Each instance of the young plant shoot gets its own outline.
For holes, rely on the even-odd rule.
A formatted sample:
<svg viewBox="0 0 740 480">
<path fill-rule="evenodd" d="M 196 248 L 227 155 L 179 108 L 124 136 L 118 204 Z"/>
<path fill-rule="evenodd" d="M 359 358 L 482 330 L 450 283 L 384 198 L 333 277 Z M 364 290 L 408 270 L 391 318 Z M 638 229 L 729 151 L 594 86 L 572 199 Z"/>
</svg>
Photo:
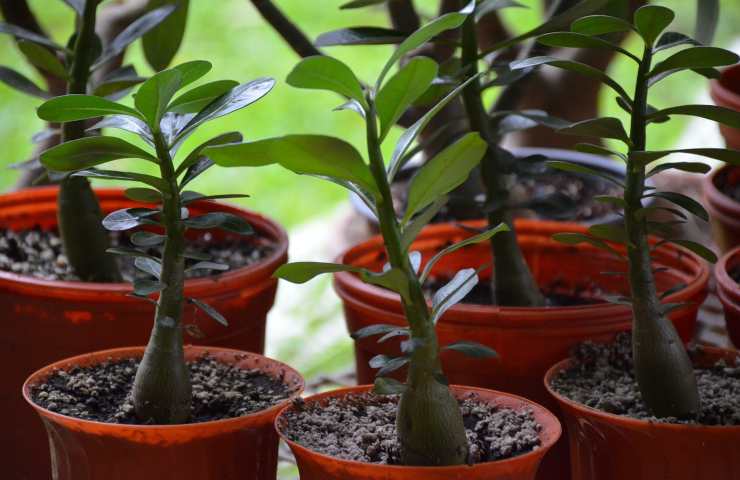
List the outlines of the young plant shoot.
<svg viewBox="0 0 740 480">
<path fill-rule="evenodd" d="M 676 331 L 666 314 L 682 305 L 662 304 L 657 291 L 651 256 L 652 250 L 669 241 L 689 249 L 709 261 L 716 261 L 716 256 L 706 247 L 692 241 L 674 238 L 673 225 L 684 222 L 688 213 L 707 221 L 709 215 L 698 202 L 680 193 L 657 190 L 646 184 L 646 179 L 660 172 L 671 169 L 694 173 L 707 173 L 709 166 L 700 162 L 677 161 L 657 163 L 675 152 L 712 158 L 738 165 L 740 161 L 740 151 L 715 148 L 692 148 L 654 151 L 648 149 L 648 126 L 669 122 L 672 115 L 695 115 L 740 129 L 740 112 L 710 105 L 684 105 L 658 109 L 649 103 L 649 91 L 669 75 L 688 70 L 712 78 L 718 75 L 715 67 L 736 64 L 739 56 L 724 49 L 706 46 L 683 34 L 665 30 L 674 20 L 674 11 L 662 6 L 647 5 L 637 10 L 631 23 L 619 18 L 602 15 L 584 17 L 572 23 L 571 31 L 546 34 L 538 38 L 540 43 L 555 47 L 612 49 L 635 63 L 636 73 L 633 94 L 606 73 L 584 64 L 568 60 L 541 56 L 513 62 L 513 71 L 546 65 L 573 71 L 600 79 L 617 94 L 616 101 L 630 116 L 629 134 L 618 118 L 599 118 L 578 122 L 560 130 L 562 133 L 616 140 L 625 145 L 625 151 L 619 151 L 592 144 L 579 144 L 577 149 L 584 152 L 611 155 L 627 164 L 627 176 L 624 183 L 608 175 L 566 162 L 552 162 L 551 167 L 600 176 L 624 188 L 624 197 L 606 197 L 601 200 L 614 204 L 624 210 L 624 225 L 593 225 L 586 235 L 568 233 L 556 235 L 557 240 L 571 244 L 585 242 L 620 255 L 610 244 L 619 243 L 626 245 L 631 298 L 619 300 L 631 303 L 633 314 L 633 350 L 635 371 L 642 397 L 653 414 L 662 417 L 690 418 L 699 408 L 699 397 L 692 364 Z M 633 54 L 599 36 L 615 32 L 636 32 L 643 44 L 642 53 Z M 658 222 L 651 217 L 657 209 L 675 217 L 671 222 Z M 646 198 L 655 198 L 673 206 L 642 206 Z M 652 233 L 662 239 L 652 246 L 648 238 Z M 656 56 L 665 56 L 656 62 Z"/>
<path fill-rule="evenodd" d="M 64 2 L 75 10 L 76 28 L 66 47 L 59 45 L 49 38 L 14 25 L 0 23 L 0 31 L 14 36 L 22 53 L 33 66 L 52 82 L 63 83 L 67 94 L 90 94 L 115 100 L 123 96 L 134 86 L 144 81 L 131 65 L 110 69 L 130 44 L 146 34 L 151 33 L 177 9 L 174 4 L 168 4 L 152 10 L 134 21 L 105 46 L 95 31 L 99 0 Z M 49 178 L 60 182 L 58 202 L 58 224 L 65 254 L 74 273 L 83 281 L 113 282 L 122 281 L 115 257 L 106 253 L 110 237 L 101 224 L 102 215 L 97 199 L 87 179 L 80 176 L 61 175 L 51 169 L 48 173 Z M 21 74 L 7 67 L 0 67 L 0 81 L 27 94 L 47 100 L 52 95 Z M 41 141 L 60 134 L 62 142 L 66 142 L 83 138 L 88 134 L 86 122 L 60 117 L 61 133 L 51 128 L 38 137 Z M 168 63 L 175 52 L 163 47 L 158 55 L 165 55 Z M 167 35 L 173 38 L 182 37 L 182 29 L 170 29 Z M 38 162 L 34 159 L 25 166 L 33 168 Z"/>
<path fill-rule="evenodd" d="M 226 166 L 253 166 L 277 163 L 296 173 L 321 177 L 346 187 L 361 197 L 378 217 L 388 262 L 382 272 L 377 272 L 342 264 L 303 262 L 289 264 L 277 270 L 276 275 L 295 283 L 303 283 L 321 273 L 352 271 L 365 281 L 399 293 L 409 328 L 386 325 L 375 325 L 354 333 L 357 338 L 382 335 L 380 341 L 399 336 L 406 337 L 399 357 L 376 356 L 370 364 L 379 370 L 374 390 L 382 394 L 400 394 L 397 424 L 403 462 L 408 465 L 445 465 L 464 464 L 468 454 L 468 444 L 459 405 L 451 393 L 442 371 L 435 325 L 444 312 L 464 297 L 478 281 L 478 268 L 464 269 L 435 294 L 430 309 L 421 287 L 439 258 L 465 245 L 486 240 L 508 227 L 497 226 L 441 251 L 422 266 L 420 253 L 409 250 L 416 235 L 446 201 L 445 195 L 463 182 L 485 153 L 487 146 L 476 132 L 464 135 L 428 162 L 412 180 L 407 208 L 400 220 L 395 214 L 389 185 L 401 159 L 424 127 L 443 106 L 461 92 L 464 84 L 455 89 L 402 135 L 387 168 L 380 148 L 390 128 L 412 103 L 427 90 L 437 73 L 438 65 L 428 58 L 415 58 L 389 76 L 390 71 L 399 59 L 441 32 L 459 27 L 473 9 L 473 2 L 463 10 L 445 15 L 422 27 L 401 43 L 372 86 L 364 86 L 346 64 L 327 56 L 310 57 L 297 64 L 286 81 L 294 87 L 334 91 L 350 99 L 338 108 L 359 114 L 365 121 L 368 163 L 350 143 L 333 137 L 318 135 L 292 135 L 249 143 L 209 147 L 204 153 L 217 163 Z M 494 355 L 491 349 L 469 342 L 444 346 L 476 356 Z M 391 379 L 386 375 L 406 365 L 409 369 L 406 385 Z"/>
<path fill-rule="evenodd" d="M 197 146 L 176 163 L 179 147 L 200 125 L 249 105 L 267 94 L 274 85 L 273 79 L 263 78 L 241 85 L 229 80 L 204 83 L 178 95 L 179 91 L 204 76 L 212 67 L 207 61 L 192 61 L 161 72 L 148 79 L 138 89 L 133 108 L 99 97 L 86 95 L 68 95 L 49 100 L 40 107 L 38 116 L 49 121 L 80 121 L 95 117 L 105 117 L 95 128 L 116 128 L 137 134 L 149 147 L 144 149 L 118 137 L 106 136 L 86 137 L 66 142 L 43 152 L 41 162 L 51 170 L 71 173 L 71 178 L 93 178 L 127 180 L 144 185 L 126 190 L 128 198 L 160 207 L 128 208 L 110 213 L 102 223 L 110 231 L 125 231 L 144 226 L 148 228 L 134 233 L 129 237 L 135 248 L 113 248 L 108 252 L 135 257 L 135 267 L 146 275 L 135 280 L 133 294 L 145 299 L 158 292 L 153 330 L 135 379 L 133 397 L 136 414 L 141 421 L 162 424 L 182 423 L 189 420 L 191 393 L 188 371 L 184 361 L 182 316 L 184 303 L 188 301 L 218 322 L 225 324 L 226 320 L 210 306 L 197 299 L 189 299 L 184 296 L 185 263 L 185 232 L 189 229 L 220 229 L 244 235 L 252 234 L 251 226 L 241 217 L 226 212 L 213 212 L 191 217 L 187 205 L 197 200 L 242 197 L 238 195 L 206 196 L 183 188 L 214 164 L 202 154 L 206 146 L 242 141 L 239 132 L 224 133 Z M 159 173 L 154 175 L 129 171 L 104 170 L 95 167 L 122 158 L 131 158 L 156 165 Z M 224 270 L 228 268 L 198 254 L 189 270 Z M 161 247 L 161 257 L 150 256 L 145 250 L 152 247 Z"/>
</svg>

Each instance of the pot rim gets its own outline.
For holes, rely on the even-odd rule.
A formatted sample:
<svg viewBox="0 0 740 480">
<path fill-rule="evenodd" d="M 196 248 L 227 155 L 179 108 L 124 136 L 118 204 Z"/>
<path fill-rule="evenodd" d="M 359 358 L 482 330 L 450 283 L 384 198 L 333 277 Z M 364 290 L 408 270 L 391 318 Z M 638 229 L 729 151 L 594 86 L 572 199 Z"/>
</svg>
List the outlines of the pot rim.
<svg viewBox="0 0 740 480">
<path fill-rule="evenodd" d="M 250 357 L 265 360 L 286 371 L 297 380 L 296 389 L 288 398 L 268 408 L 237 417 L 203 422 L 171 425 L 149 425 L 119 424 L 83 419 L 51 411 L 35 403 L 30 396 L 30 388 L 44 379 L 57 370 L 68 368 L 78 363 L 82 360 L 97 359 L 104 361 L 107 356 L 121 355 L 117 358 L 142 357 L 146 347 L 141 346 L 116 348 L 92 352 L 75 356 L 60 360 L 45 366 L 31 374 L 24 382 L 22 386 L 22 394 L 26 402 L 40 414 L 61 423 L 72 422 L 108 431 L 114 430 L 141 431 L 162 431 L 189 430 L 196 431 L 210 427 L 228 426 L 234 426 L 267 413 L 278 412 L 291 404 L 293 400 L 301 396 L 305 388 L 305 380 L 299 372 L 289 365 L 284 363 L 256 353 L 227 348 L 191 345 L 184 345 L 185 352 L 191 351 L 197 354 L 213 352 Z"/>
<path fill-rule="evenodd" d="M 240 280 L 246 277 L 269 277 L 279 264 L 287 260 L 288 246 L 288 235 L 283 227 L 269 218 L 260 214 L 233 204 L 206 200 L 198 202 L 202 205 L 218 205 L 243 216 L 264 235 L 274 241 L 275 249 L 265 258 L 254 264 L 241 267 L 218 274 L 185 280 L 185 288 L 204 291 L 223 287 L 223 282 Z M 125 294 L 131 292 L 131 284 L 127 282 L 110 283 L 48 280 L 0 270 L 0 285 L 9 285 L 18 284 L 42 291 L 47 288 L 63 291 L 62 295 L 74 292 L 87 293 L 106 293 Z M 2 196 L 29 195 L 35 192 L 41 195 L 41 200 L 56 198 L 57 186 L 31 187 L 30 188 L 6 194 Z M 95 193 L 99 199 L 125 199 L 122 188 L 96 188 Z M 121 294 L 121 301 L 138 301 Z"/>
<path fill-rule="evenodd" d="M 740 264 L 740 246 L 737 246 L 723 255 L 716 264 L 714 270 L 719 290 L 736 303 L 740 303 L 740 286 L 735 280 L 731 278 L 728 271 L 729 263 L 736 260 L 736 263 Z"/>
<path fill-rule="evenodd" d="M 725 86 L 722 82 L 728 74 L 727 72 L 740 71 L 740 65 L 735 65 L 724 68 L 721 72 L 720 78 L 711 80 L 710 85 L 710 94 L 715 102 L 715 103 L 720 104 L 722 103 L 736 106 L 740 105 L 740 93 L 732 90 Z"/>
<path fill-rule="evenodd" d="M 711 217 L 720 219 L 722 223 L 726 223 L 736 229 L 740 230 L 740 219 L 732 215 L 732 212 L 740 212 L 740 203 L 735 201 L 719 189 L 716 185 L 715 181 L 717 176 L 722 172 L 734 167 L 733 165 L 726 164 L 714 169 L 705 177 L 704 182 L 703 194 L 706 206 L 708 209 Z"/>
<path fill-rule="evenodd" d="M 554 435 L 536 449 L 521 455 L 504 459 L 470 465 L 442 466 L 413 466 L 377 464 L 343 459 L 315 451 L 303 446 L 287 437 L 281 429 L 280 422 L 285 412 L 294 407 L 292 403 L 283 407 L 274 419 L 274 427 L 281 439 L 293 449 L 336 463 L 357 466 L 364 466 L 370 468 L 377 466 L 387 470 L 402 472 L 406 470 L 435 470 L 439 472 L 459 470 L 462 466 L 472 468 L 481 465 L 502 464 L 508 462 L 518 461 L 539 455 L 539 452 L 547 452 L 560 438 L 562 434 L 562 426 L 559 419 L 549 410 L 543 406 L 533 401 L 517 395 L 490 389 L 457 385 L 450 385 L 450 389 L 456 392 L 484 392 L 493 393 L 500 397 L 507 397 L 528 406 L 533 407 L 550 420 L 553 426 L 557 428 Z M 320 401 L 326 398 L 337 396 L 347 396 L 355 394 L 368 392 L 373 389 L 373 385 L 362 385 L 358 386 L 345 387 L 305 397 L 304 402 Z"/>
<path fill-rule="evenodd" d="M 509 312 L 513 314 L 532 314 L 541 317 L 549 313 L 559 315 L 592 313 L 596 310 L 610 315 L 629 314 L 628 306 L 605 302 L 601 303 L 561 307 L 522 307 L 469 304 L 459 303 L 450 309 L 445 320 L 457 323 L 470 323 L 470 315 L 489 314 L 493 312 Z M 398 294 L 378 286 L 367 284 L 351 272 L 336 272 L 334 276 L 335 291 L 345 293 L 349 296 L 356 296 L 354 292 L 363 291 L 380 299 L 380 304 L 400 304 Z M 689 250 L 674 243 L 666 247 L 680 251 L 683 258 L 690 258 L 696 266 L 697 272 L 685 288 L 666 297 L 666 302 L 685 297 L 692 297 L 705 288 L 710 274 L 708 264 Z M 576 223 L 526 219 L 516 219 L 514 229 L 520 233 L 528 227 L 540 226 L 542 230 L 528 235 L 535 237 L 539 236 L 549 239 L 551 233 L 557 231 L 582 231 L 585 227 Z M 343 261 L 356 250 L 378 242 L 381 236 L 377 235 L 348 249 L 337 257 L 337 263 L 350 263 Z M 454 223 L 439 223 L 424 227 L 421 235 L 431 238 L 440 230 L 444 230 Z M 473 226 L 485 223 L 484 219 L 465 223 Z M 456 313 L 459 319 L 451 320 L 451 315 Z M 518 323 L 524 319 L 516 319 Z"/>
<path fill-rule="evenodd" d="M 609 413 L 581 404 L 566 397 L 555 391 L 551 386 L 551 380 L 558 374 L 571 366 L 573 361 L 570 357 L 558 362 L 547 370 L 543 382 L 548 392 L 557 402 L 577 411 L 583 415 L 598 418 L 603 421 L 628 427 L 657 429 L 675 433 L 713 429 L 728 431 L 735 431 L 740 435 L 740 425 L 732 426 L 685 424 L 663 423 L 646 420 L 636 419 L 631 417 Z M 740 352 L 735 350 L 700 345 L 701 351 L 712 354 L 733 354 L 740 358 Z"/>
</svg>

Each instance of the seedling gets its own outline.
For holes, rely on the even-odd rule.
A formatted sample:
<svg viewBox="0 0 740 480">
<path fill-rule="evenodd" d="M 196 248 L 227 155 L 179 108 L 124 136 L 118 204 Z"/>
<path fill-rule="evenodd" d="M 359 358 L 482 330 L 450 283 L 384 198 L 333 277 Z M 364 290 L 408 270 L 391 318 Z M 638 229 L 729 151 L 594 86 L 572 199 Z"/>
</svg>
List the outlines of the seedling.
<svg viewBox="0 0 740 480">
<path fill-rule="evenodd" d="M 617 94 L 616 101 L 630 116 L 629 134 L 619 119 L 611 117 L 581 121 L 559 131 L 565 134 L 613 139 L 625 145 L 625 151 L 619 151 L 592 144 L 579 144 L 577 150 L 613 156 L 627 165 L 627 177 L 624 183 L 606 174 L 565 162 L 550 162 L 551 167 L 600 176 L 624 188 L 624 197 L 607 197 L 600 199 L 624 210 L 623 225 L 593 225 L 586 235 L 570 233 L 556 235 L 557 240 L 570 244 L 587 243 L 621 256 L 612 244 L 619 243 L 626 245 L 631 296 L 618 301 L 630 303 L 633 313 L 633 342 L 635 371 L 642 396 L 650 410 L 657 416 L 687 418 L 699 410 L 699 396 L 691 362 L 678 335 L 666 314 L 682 305 L 662 304 L 657 291 L 651 257 L 652 250 L 670 242 L 686 247 L 712 263 L 717 260 L 715 254 L 704 245 L 675 237 L 673 226 L 686 221 L 688 214 L 708 221 L 708 214 L 696 200 L 676 192 L 660 191 L 646 184 L 646 178 L 670 169 L 693 173 L 706 173 L 711 167 L 701 162 L 674 161 L 657 163 L 663 158 L 676 153 L 698 155 L 740 165 L 740 151 L 715 148 L 689 148 L 657 151 L 648 149 L 648 126 L 668 123 L 674 114 L 701 117 L 740 129 L 740 112 L 711 105 L 684 105 L 658 109 L 648 103 L 649 92 L 668 76 L 688 70 L 710 78 L 718 77 L 717 67 L 735 64 L 740 57 L 730 51 L 704 45 L 683 34 L 666 30 L 676 15 L 667 7 L 649 5 L 636 10 L 633 22 L 605 15 L 587 16 L 572 23 L 570 32 L 549 33 L 538 38 L 540 43 L 553 47 L 611 49 L 633 61 L 636 67 L 634 92 L 631 96 L 625 87 L 604 72 L 587 65 L 569 60 L 539 56 L 515 62 L 511 67 L 514 71 L 545 65 L 573 71 L 599 79 Z M 638 56 L 600 37 L 613 32 L 636 32 L 642 41 L 644 50 Z M 673 206 L 642 206 L 647 198 L 657 198 Z M 675 220 L 659 222 L 651 217 L 658 209 Z M 656 63 L 654 58 L 679 47 L 686 47 Z M 652 234 L 662 238 L 652 246 L 648 237 Z"/>
<path fill-rule="evenodd" d="M 41 154 L 41 162 L 51 170 L 69 172 L 72 178 L 92 178 L 126 180 L 145 185 L 126 190 L 126 196 L 133 200 L 160 205 L 118 210 L 108 215 L 102 222 L 111 231 L 125 231 L 144 226 L 148 229 L 135 232 L 130 238 L 135 248 L 113 248 L 108 252 L 135 257 L 135 266 L 146 275 L 134 281 L 133 294 L 144 299 L 158 293 L 153 330 L 135 379 L 133 390 L 133 401 L 138 418 L 145 423 L 168 424 L 186 422 L 190 414 L 191 390 L 188 372 L 184 361 L 182 316 L 185 302 L 191 303 L 218 322 L 225 324 L 226 320 L 214 309 L 200 300 L 184 297 L 185 258 L 191 256 L 198 261 L 188 270 L 226 270 L 227 266 L 213 262 L 199 254 L 190 254 L 185 251 L 187 229 L 221 229 L 243 235 L 252 234 L 252 228 L 244 219 L 231 213 L 213 212 L 191 217 L 187 205 L 199 200 L 241 197 L 245 195 L 222 195 L 208 196 L 183 188 L 214 164 L 202 154 L 207 146 L 242 141 L 239 132 L 224 133 L 201 144 L 184 156 L 178 155 L 180 145 L 202 124 L 248 106 L 268 93 L 274 85 L 273 79 L 263 78 L 241 85 L 229 80 L 205 83 L 176 96 L 177 92 L 204 76 L 212 67 L 207 61 L 192 61 L 161 72 L 148 79 L 138 88 L 133 108 L 97 96 L 69 95 L 49 100 L 39 108 L 39 117 L 52 122 L 76 122 L 96 117 L 106 117 L 96 126 L 120 129 L 137 134 L 148 146 L 145 150 L 118 137 L 106 136 L 86 137 L 66 142 Z M 132 158 L 158 165 L 159 175 L 99 169 L 98 166 L 121 158 Z M 152 247 L 162 247 L 161 257 L 150 255 L 146 250 Z"/>
<path fill-rule="evenodd" d="M 379 370 L 374 391 L 383 394 L 400 394 L 397 424 L 403 462 L 409 465 L 449 465 L 465 463 L 468 452 L 468 444 L 459 405 L 449 389 L 442 370 L 435 324 L 445 311 L 461 300 L 478 282 L 478 272 L 487 265 L 462 270 L 446 285 L 436 292 L 429 308 L 422 287 L 434 265 L 441 257 L 471 243 L 485 241 L 508 227 L 499 225 L 441 251 L 422 266 L 419 252 L 410 251 L 413 241 L 422 228 L 445 203 L 447 194 L 462 183 L 484 155 L 487 146 L 478 133 L 468 133 L 442 151 L 420 170 L 411 183 L 408 206 L 400 219 L 395 216 L 389 184 L 406 152 L 434 115 L 464 89 L 466 84 L 459 85 L 402 135 L 387 167 L 380 147 L 392 125 L 433 82 L 439 66 L 429 58 L 414 58 L 392 75 L 388 75 L 398 60 L 443 31 L 458 28 L 473 11 L 474 1 L 461 11 L 445 15 L 420 28 L 400 44 L 372 85 L 364 86 L 348 66 L 336 59 L 326 56 L 309 57 L 298 64 L 288 76 L 287 83 L 299 88 L 330 90 L 350 99 L 338 109 L 352 111 L 364 118 L 367 141 L 367 163 L 352 145 L 334 137 L 319 135 L 291 135 L 248 143 L 208 147 L 203 153 L 222 166 L 251 166 L 279 164 L 296 173 L 317 176 L 338 184 L 357 194 L 378 217 L 388 262 L 383 271 L 377 272 L 349 265 L 314 262 L 297 262 L 281 267 L 275 274 L 291 282 L 303 283 L 322 273 L 352 271 L 366 282 L 385 287 L 399 294 L 409 326 L 374 325 L 354 333 L 355 338 L 381 336 L 380 341 L 403 336 L 401 356 L 395 357 L 381 355 L 372 359 L 371 365 Z M 496 355 L 489 348 L 470 342 L 459 342 L 443 348 L 481 357 Z M 408 375 L 405 385 L 385 376 L 407 365 Z"/>
</svg>

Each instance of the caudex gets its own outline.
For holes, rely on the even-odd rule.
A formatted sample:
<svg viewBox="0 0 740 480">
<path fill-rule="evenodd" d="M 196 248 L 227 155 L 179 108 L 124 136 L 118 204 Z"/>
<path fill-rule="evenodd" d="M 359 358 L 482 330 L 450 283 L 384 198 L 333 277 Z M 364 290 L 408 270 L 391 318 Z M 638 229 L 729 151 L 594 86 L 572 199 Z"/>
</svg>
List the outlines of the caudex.
<svg viewBox="0 0 740 480">
<path fill-rule="evenodd" d="M 657 162 L 668 156 L 678 153 L 704 156 L 740 166 L 740 151 L 716 148 L 688 148 L 673 150 L 650 150 L 648 128 L 669 122 L 672 116 L 683 115 L 705 118 L 740 129 L 740 112 L 712 105 L 686 105 L 658 108 L 649 104 L 649 91 L 666 78 L 679 72 L 690 71 L 714 79 L 720 73 L 714 68 L 738 63 L 739 56 L 727 50 L 704 45 L 683 34 L 666 30 L 674 19 L 674 11 L 662 6 L 649 5 L 637 9 L 632 23 L 620 18 L 603 15 L 586 16 L 572 23 L 570 31 L 551 33 L 538 37 L 541 44 L 557 47 L 610 49 L 629 59 L 635 66 L 633 94 L 605 72 L 578 62 L 546 56 L 535 57 L 515 62 L 510 66 L 514 71 L 544 65 L 573 71 L 599 79 L 616 93 L 616 102 L 629 116 L 628 130 L 617 117 L 599 118 L 578 122 L 559 131 L 565 134 L 612 139 L 623 145 L 623 149 L 611 149 L 591 144 L 581 144 L 577 149 L 612 156 L 626 164 L 627 177 L 624 182 L 599 172 L 565 162 L 550 162 L 551 167 L 601 176 L 625 189 L 623 197 L 611 196 L 600 199 L 623 209 L 624 221 L 622 225 L 593 225 L 586 235 L 566 233 L 555 236 L 562 242 L 573 244 L 585 242 L 623 257 L 622 251 L 614 248 L 615 244 L 624 244 L 626 251 L 630 297 L 617 300 L 631 306 L 633 314 L 633 351 L 635 372 L 642 396 L 650 410 L 657 416 L 685 418 L 694 415 L 701 405 L 692 365 L 681 340 L 668 317 L 670 311 L 684 305 L 662 304 L 665 293 L 658 295 L 651 255 L 661 245 L 671 242 L 691 250 L 711 262 L 717 261 L 714 253 L 702 244 L 676 237 L 674 225 L 685 222 L 690 214 L 707 221 L 709 215 L 697 201 L 678 192 L 660 191 L 648 185 L 646 179 L 660 172 L 671 169 L 694 173 L 705 173 L 711 168 L 703 162 L 679 161 Z M 614 32 L 635 32 L 642 41 L 642 51 L 634 54 L 601 37 Z M 661 199 L 663 205 L 643 206 L 647 198 Z M 653 215 L 659 211 L 673 219 L 659 222 Z M 656 62 L 657 57 L 677 48 L 681 49 Z M 650 243 L 649 234 L 661 237 L 657 243 Z"/>
<path fill-rule="evenodd" d="M 240 132 L 223 133 L 197 146 L 186 155 L 179 155 L 180 146 L 200 125 L 245 107 L 267 94 L 274 85 L 274 79 L 264 78 L 240 85 L 232 80 L 211 81 L 190 89 L 176 96 L 179 91 L 204 76 L 212 68 L 208 61 L 192 61 L 158 73 L 143 83 L 134 94 L 134 108 L 99 97 L 88 95 L 66 95 L 49 100 L 40 107 L 38 113 L 42 119 L 52 122 L 76 122 L 103 116 L 98 128 L 114 128 L 137 134 L 147 145 L 146 149 L 114 136 L 93 136 L 71 140 L 45 151 L 40 160 L 50 170 L 70 173 L 70 178 L 116 179 L 136 182 L 144 186 L 126 189 L 125 193 L 131 200 L 160 205 L 118 210 L 104 218 L 102 224 L 110 231 L 125 231 L 144 226 L 129 237 L 133 247 L 112 248 L 107 252 L 134 257 L 134 266 L 143 273 L 134 280 L 133 295 L 151 301 L 150 296 L 158 293 L 153 329 L 133 385 L 133 401 L 137 417 L 144 423 L 169 424 L 186 422 L 190 416 L 191 389 L 188 371 L 184 360 L 182 319 L 185 302 L 189 302 L 217 321 L 225 325 L 227 320 L 210 306 L 198 299 L 184 297 L 185 272 L 190 270 L 225 271 L 228 266 L 211 261 L 206 255 L 186 251 L 186 231 L 190 229 L 221 229 L 241 235 L 253 234 L 251 226 L 241 217 L 230 213 L 215 211 L 192 217 L 188 208 L 192 202 L 246 196 L 233 194 L 207 196 L 184 188 L 214 163 L 202 154 L 208 146 L 242 141 Z M 139 170 L 146 164 L 154 165 L 159 174 L 99 169 L 99 165 L 123 158 L 137 159 Z M 162 255 L 150 254 L 151 247 L 160 250 Z"/>
<path fill-rule="evenodd" d="M 440 347 L 434 325 L 444 312 L 463 298 L 478 281 L 478 272 L 485 266 L 460 270 L 450 282 L 435 293 L 429 308 L 422 287 L 436 262 L 443 256 L 471 243 L 484 241 L 509 228 L 502 224 L 448 247 L 423 263 L 419 252 L 410 251 L 413 239 L 446 201 L 446 195 L 463 182 L 485 154 L 487 146 L 478 133 L 467 133 L 443 150 L 422 167 L 411 183 L 407 208 L 400 219 L 395 214 L 389 184 L 406 153 L 433 116 L 461 92 L 471 80 L 457 87 L 401 135 L 387 167 L 380 148 L 392 125 L 429 87 L 438 74 L 438 64 L 429 58 L 414 58 L 389 75 L 394 65 L 406 54 L 442 32 L 460 27 L 473 10 L 473 3 L 461 11 L 445 15 L 418 29 L 400 44 L 372 85 L 364 86 L 348 66 L 330 56 L 314 56 L 301 61 L 288 76 L 287 83 L 298 88 L 334 91 L 350 100 L 338 108 L 359 115 L 365 122 L 367 162 L 351 144 L 333 137 L 320 135 L 292 135 L 246 143 L 208 147 L 203 153 L 222 166 L 252 166 L 279 164 L 295 173 L 316 176 L 334 182 L 356 193 L 378 217 L 387 255 L 387 266 L 377 272 L 348 265 L 316 262 L 297 262 L 281 267 L 275 274 L 292 282 L 303 283 L 319 274 L 342 271 L 355 272 L 366 282 L 386 287 L 399 294 L 409 328 L 386 325 L 374 325 L 354 333 L 357 338 L 381 335 L 380 341 L 403 336 L 401 356 L 376 356 L 370 364 L 379 369 L 374 391 L 381 394 L 400 394 L 397 423 L 403 462 L 408 465 L 452 465 L 465 463 L 468 455 L 468 445 L 460 409 L 447 384 L 440 361 L 440 349 L 449 349 L 480 357 L 496 355 L 489 348 L 470 342 L 461 342 Z M 385 376 L 407 364 L 408 376 L 405 384 Z"/>
</svg>

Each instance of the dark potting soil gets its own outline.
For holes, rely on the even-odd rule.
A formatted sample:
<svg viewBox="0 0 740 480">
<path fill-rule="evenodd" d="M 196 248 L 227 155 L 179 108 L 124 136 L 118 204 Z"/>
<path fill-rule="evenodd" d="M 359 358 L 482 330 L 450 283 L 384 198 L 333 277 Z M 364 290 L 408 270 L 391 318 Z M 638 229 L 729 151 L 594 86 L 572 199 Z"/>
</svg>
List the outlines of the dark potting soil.
<svg viewBox="0 0 740 480">
<path fill-rule="evenodd" d="M 76 281 L 80 279 L 73 273 L 63 252 L 61 240 L 57 232 L 36 228 L 19 232 L 0 228 L 0 270 L 34 277 L 46 280 L 63 281 Z M 230 270 L 259 262 L 273 251 L 274 245 L 267 238 L 255 236 L 237 238 L 229 237 L 218 242 L 213 241 L 212 234 L 205 232 L 188 242 L 187 251 L 207 255 L 210 261 L 228 265 Z M 132 258 L 127 256 L 118 256 L 122 274 L 125 281 L 130 281 L 137 275 L 142 274 L 135 269 Z M 111 236 L 111 246 L 131 246 L 127 235 L 115 231 Z M 185 273 L 188 278 L 204 277 L 221 273 L 221 270 L 210 270 L 202 269 Z M 149 254 L 161 255 L 161 247 L 147 249 Z M 197 260 L 187 259 L 187 265 L 194 264 Z"/>
<path fill-rule="evenodd" d="M 109 423 L 130 424 L 140 424 L 134 413 L 134 408 L 130 394 L 139 360 L 134 358 L 107 362 L 87 367 L 75 367 L 65 371 L 59 370 L 49 377 L 45 383 L 31 387 L 31 397 L 35 403 L 51 411 L 76 418 Z M 222 363 L 206 355 L 188 364 L 190 372 L 193 394 L 190 424 L 238 417 L 266 409 L 289 397 L 294 392 L 293 387 L 257 370 L 246 370 Z"/>
<path fill-rule="evenodd" d="M 740 202 L 740 167 L 732 167 L 720 171 L 715 178 L 715 184 L 720 191 L 737 202 Z"/>
<path fill-rule="evenodd" d="M 320 405 L 316 403 L 307 404 L 299 400 L 294 403 L 297 409 L 287 412 L 284 432 L 288 438 L 309 449 L 337 458 L 368 463 L 400 465 L 400 448 L 396 436 L 396 413 L 398 396 L 378 396 L 370 393 L 338 399 L 330 399 L 326 404 Z M 479 400 L 475 394 L 471 394 L 460 403 L 470 445 L 469 464 L 505 459 L 530 452 L 540 447 L 539 432 L 542 426 L 537 423 L 529 409 L 515 410 L 487 404 Z"/>
<path fill-rule="evenodd" d="M 701 401 L 701 410 L 694 419 L 658 418 L 650 414 L 641 397 L 634 374 L 632 359 L 631 339 L 629 334 L 620 334 L 614 343 L 606 345 L 587 343 L 582 344 L 575 349 L 572 356 L 576 363 L 573 368 L 566 370 L 552 380 L 554 390 L 573 401 L 606 412 L 654 422 L 712 425 L 740 425 L 740 360 L 736 360 L 734 365 L 721 361 L 710 368 L 695 369 Z"/>
</svg>

